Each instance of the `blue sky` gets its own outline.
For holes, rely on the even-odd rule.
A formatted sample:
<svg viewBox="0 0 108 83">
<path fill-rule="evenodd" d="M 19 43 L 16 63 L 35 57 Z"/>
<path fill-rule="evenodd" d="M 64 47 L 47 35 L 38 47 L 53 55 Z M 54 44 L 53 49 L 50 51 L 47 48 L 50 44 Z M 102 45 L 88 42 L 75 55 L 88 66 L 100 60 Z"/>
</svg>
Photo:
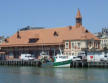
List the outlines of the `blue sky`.
<svg viewBox="0 0 108 83">
<path fill-rule="evenodd" d="M 62 27 L 71 25 L 75 25 L 75 18 L 77 11 L 78 7 L 80 9 L 83 19 L 83 26 L 84 26 L 90 31 L 93 33 L 100 31 L 103 27 L 107 27 L 108 25 L 108 0 L 0 0 L 0 35 L 10 36 L 14 34 L 17 30 L 29 25 L 29 26 L 36 27 L 44 27 L 49 28 L 58 27 Z"/>
</svg>

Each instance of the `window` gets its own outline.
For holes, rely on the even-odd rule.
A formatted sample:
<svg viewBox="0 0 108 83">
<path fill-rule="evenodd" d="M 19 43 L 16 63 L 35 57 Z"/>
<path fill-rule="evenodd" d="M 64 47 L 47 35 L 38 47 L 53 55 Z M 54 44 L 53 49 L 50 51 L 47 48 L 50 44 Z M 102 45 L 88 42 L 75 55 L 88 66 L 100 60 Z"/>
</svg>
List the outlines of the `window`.
<svg viewBox="0 0 108 83">
<path fill-rule="evenodd" d="M 101 43 L 103 43 L 103 40 L 101 40 Z"/>
<path fill-rule="evenodd" d="M 88 33 L 90 31 L 86 30 L 85 29 L 85 33 Z"/>
<path fill-rule="evenodd" d="M 63 59 L 67 59 L 69 57 L 67 56 L 59 56 L 59 58 Z"/>
<path fill-rule="evenodd" d="M 72 30 L 72 26 L 69 26 L 69 30 Z"/>
<path fill-rule="evenodd" d="M 69 42 L 65 42 L 65 48 L 68 49 L 69 49 Z"/>
<path fill-rule="evenodd" d="M 81 23 L 81 18 L 77 18 L 76 21 L 76 23 Z"/>
<path fill-rule="evenodd" d="M 78 47 L 79 49 L 81 44 L 79 43 L 78 43 Z"/>
<path fill-rule="evenodd" d="M 4 40 L 7 44 L 9 42 L 7 38 Z"/>
<path fill-rule="evenodd" d="M 74 56 L 74 53 L 71 54 Z"/>
<path fill-rule="evenodd" d="M 29 43 L 34 43 L 38 41 L 40 39 L 38 38 L 31 38 L 30 40 L 29 38 Z"/>
<path fill-rule="evenodd" d="M 98 48 L 98 43 L 96 43 L 96 48 Z"/>
<path fill-rule="evenodd" d="M 64 53 L 67 55 L 68 55 L 68 52 Z"/>
<path fill-rule="evenodd" d="M 52 34 L 57 37 L 58 35 L 58 33 L 56 31 Z"/>
<path fill-rule="evenodd" d="M 74 48 L 74 44 L 75 43 L 71 42 L 71 48 Z"/>
<path fill-rule="evenodd" d="M 75 56 L 77 56 L 77 53 L 75 53 Z"/>
<path fill-rule="evenodd" d="M 69 55 L 71 55 L 71 52 L 69 52 Z"/>
<path fill-rule="evenodd" d="M 20 39 L 21 39 L 20 33 L 21 32 L 17 31 L 17 38 Z"/>
</svg>

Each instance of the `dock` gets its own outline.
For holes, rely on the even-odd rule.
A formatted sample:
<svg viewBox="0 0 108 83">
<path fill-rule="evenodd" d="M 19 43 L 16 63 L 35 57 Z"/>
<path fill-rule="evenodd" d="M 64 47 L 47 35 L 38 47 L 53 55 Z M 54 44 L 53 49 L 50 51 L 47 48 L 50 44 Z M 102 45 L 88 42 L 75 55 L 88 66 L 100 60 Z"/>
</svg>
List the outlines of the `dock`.
<svg viewBox="0 0 108 83">
<path fill-rule="evenodd" d="M 0 60 L 0 65 L 5 65 L 10 66 L 8 65 L 15 66 L 30 66 L 41 67 L 41 63 L 42 64 L 40 61 L 36 60 L 37 61 L 31 60 L 27 60 L 29 61 L 23 60 Z"/>
<path fill-rule="evenodd" d="M 26 60 L 28 61 L 24 60 L 0 60 L 0 65 L 14 66 L 28 66 L 41 67 L 42 64 L 41 61 L 37 60 L 36 61 L 34 60 Z M 91 67 L 97 68 L 95 67 L 100 68 L 108 68 L 108 62 L 94 62 L 80 61 L 72 61 L 70 65 L 71 68 L 93 68 Z"/>
<path fill-rule="evenodd" d="M 79 68 L 77 67 L 84 68 L 88 68 L 95 67 L 104 68 L 108 68 L 108 62 L 101 62 L 103 61 L 99 62 L 92 62 L 80 61 L 72 61 L 71 64 L 71 66 L 69 67 L 74 68 Z"/>
</svg>

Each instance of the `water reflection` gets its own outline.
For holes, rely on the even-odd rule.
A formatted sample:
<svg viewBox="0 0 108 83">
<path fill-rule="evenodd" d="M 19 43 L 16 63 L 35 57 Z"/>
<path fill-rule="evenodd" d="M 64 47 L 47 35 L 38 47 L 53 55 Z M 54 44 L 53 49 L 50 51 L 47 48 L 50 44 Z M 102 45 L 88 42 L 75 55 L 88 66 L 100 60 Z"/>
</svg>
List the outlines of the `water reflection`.
<svg viewBox="0 0 108 83">
<path fill-rule="evenodd" d="M 92 83 L 90 82 L 95 83 L 108 83 L 108 70 L 106 69 L 92 68 L 86 69 L 88 68 L 83 69 L 85 68 L 44 68 L 28 67 L 16 67 L 4 66 L 0 66 L 0 83 L 51 83 L 49 82 L 53 83 L 57 82 L 55 83 Z"/>
</svg>

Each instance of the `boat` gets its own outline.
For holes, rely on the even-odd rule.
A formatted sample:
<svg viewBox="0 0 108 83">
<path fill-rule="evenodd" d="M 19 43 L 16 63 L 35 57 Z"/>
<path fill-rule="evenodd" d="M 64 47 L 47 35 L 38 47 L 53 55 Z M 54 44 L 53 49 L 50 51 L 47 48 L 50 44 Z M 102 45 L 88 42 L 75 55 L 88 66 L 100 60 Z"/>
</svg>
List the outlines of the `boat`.
<svg viewBox="0 0 108 83">
<path fill-rule="evenodd" d="M 72 57 L 64 55 L 57 55 L 54 60 L 53 67 L 70 67 L 70 65 L 72 61 Z"/>
<path fill-rule="evenodd" d="M 54 60 L 53 67 L 70 67 L 73 57 L 74 56 L 68 55 L 66 55 L 62 53 L 61 49 L 58 50 L 60 50 L 60 54 L 59 52 L 55 57 L 54 55 Z"/>
<path fill-rule="evenodd" d="M 49 57 L 49 55 L 45 52 L 43 50 L 40 54 L 40 57 L 38 58 L 43 59 L 48 59 Z"/>
<path fill-rule="evenodd" d="M 48 59 L 43 58 L 45 59 L 41 59 L 43 60 L 42 63 L 42 67 L 70 67 L 73 57 L 72 55 L 68 55 L 62 54 L 64 53 L 60 50 L 62 49 L 59 49 L 59 53 L 58 53 L 54 56 L 53 57 L 54 60 Z"/>
</svg>

